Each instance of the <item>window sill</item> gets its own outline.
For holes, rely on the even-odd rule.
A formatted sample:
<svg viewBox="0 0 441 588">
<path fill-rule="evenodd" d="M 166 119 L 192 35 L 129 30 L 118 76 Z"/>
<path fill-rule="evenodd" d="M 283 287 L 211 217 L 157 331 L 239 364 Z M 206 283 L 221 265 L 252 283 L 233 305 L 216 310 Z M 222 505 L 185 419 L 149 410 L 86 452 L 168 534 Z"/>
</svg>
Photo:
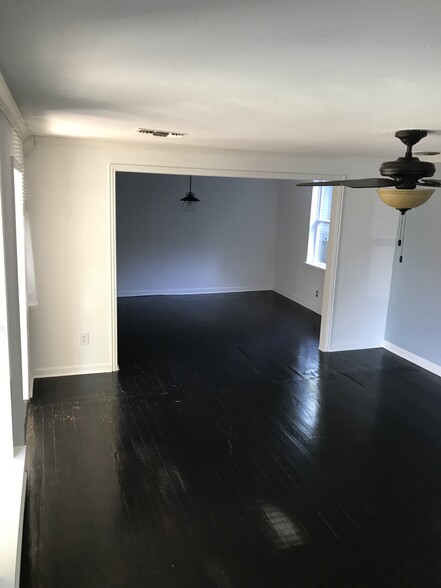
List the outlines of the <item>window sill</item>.
<svg viewBox="0 0 441 588">
<path fill-rule="evenodd" d="M 305 264 L 306 266 L 317 269 L 322 271 L 326 271 L 326 266 L 324 265 L 319 265 L 313 264 L 309 262 L 306 261 Z"/>
</svg>

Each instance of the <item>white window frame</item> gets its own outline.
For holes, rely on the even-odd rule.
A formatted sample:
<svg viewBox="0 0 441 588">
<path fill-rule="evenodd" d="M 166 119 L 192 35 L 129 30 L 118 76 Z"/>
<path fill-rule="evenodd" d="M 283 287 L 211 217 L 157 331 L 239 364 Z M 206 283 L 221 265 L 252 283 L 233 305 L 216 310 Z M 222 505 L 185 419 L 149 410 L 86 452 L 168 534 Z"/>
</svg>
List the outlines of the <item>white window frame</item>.
<svg viewBox="0 0 441 588">
<path fill-rule="evenodd" d="M 24 172 L 22 166 L 14 159 L 14 185 L 15 207 L 17 257 L 18 285 L 20 324 L 21 347 L 22 359 L 22 374 L 23 396 L 24 400 L 29 400 L 30 394 L 30 374 L 29 370 L 28 339 L 28 307 L 26 281 L 26 263 L 25 240 L 24 192 Z"/>
<path fill-rule="evenodd" d="M 318 261 L 318 229 L 320 225 L 327 224 L 329 228 L 327 233 L 330 234 L 331 219 L 329 217 L 329 220 L 320 218 L 321 200 L 323 196 L 323 187 L 320 186 L 312 187 L 311 208 L 308 241 L 306 264 L 325 270 L 326 270 L 326 262 L 324 263 Z M 331 196 L 331 207 L 332 205 L 332 194 Z"/>
</svg>

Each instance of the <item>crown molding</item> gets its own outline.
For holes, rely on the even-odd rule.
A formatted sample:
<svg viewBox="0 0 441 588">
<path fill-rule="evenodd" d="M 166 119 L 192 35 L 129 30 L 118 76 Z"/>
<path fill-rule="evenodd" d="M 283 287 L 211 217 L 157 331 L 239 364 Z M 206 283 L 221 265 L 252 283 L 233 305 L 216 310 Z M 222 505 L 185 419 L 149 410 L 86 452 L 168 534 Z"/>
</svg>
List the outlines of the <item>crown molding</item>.
<svg viewBox="0 0 441 588">
<path fill-rule="evenodd" d="M 23 142 L 27 141 L 31 136 L 30 131 L 3 77 L 0 72 L 0 108 Z"/>
</svg>

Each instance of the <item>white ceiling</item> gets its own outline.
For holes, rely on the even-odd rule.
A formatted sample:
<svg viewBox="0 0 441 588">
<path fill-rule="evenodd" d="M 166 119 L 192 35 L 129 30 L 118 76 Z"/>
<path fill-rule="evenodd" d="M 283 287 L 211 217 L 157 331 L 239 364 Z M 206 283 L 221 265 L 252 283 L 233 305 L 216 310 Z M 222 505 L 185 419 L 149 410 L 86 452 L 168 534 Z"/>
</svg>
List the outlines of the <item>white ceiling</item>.
<svg viewBox="0 0 441 588">
<path fill-rule="evenodd" d="M 441 129 L 441 0 L 223 0 L 22 0 L 2 0 L 0 7 L 0 69 L 33 134 L 114 139 L 164 145 L 172 141 L 181 145 L 303 153 L 375 155 L 401 155 L 401 145 L 392 137 L 395 130 L 403 128 Z M 173 140 L 140 136 L 133 131 L 139 126 L 190 133 L 188 137 Z M 430 135 L 417 148 L 441 150 L 441 135 Z"/>
</svg>

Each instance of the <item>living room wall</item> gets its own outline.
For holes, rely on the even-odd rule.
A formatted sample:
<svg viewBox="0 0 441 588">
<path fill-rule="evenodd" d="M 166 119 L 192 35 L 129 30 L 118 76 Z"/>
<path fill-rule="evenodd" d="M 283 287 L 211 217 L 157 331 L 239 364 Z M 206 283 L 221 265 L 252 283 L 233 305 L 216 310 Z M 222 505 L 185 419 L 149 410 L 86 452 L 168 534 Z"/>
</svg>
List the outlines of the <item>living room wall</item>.
<svg viewBox="0 0 441 588">
<path fill-rule="evenodd" d="M 298 157 L 288 154 L 160 148 L 109 142 L 44 138 L 36 138 L 34 147 L 27 157 L 30 217 L 33 237 L 38 305 L 30 309 L 30 330 L 33 376 L 43 376 L 108 371 L 112 370 L 112 270 L 111 221 L 112 209 L 110 164 L 123 164 L 135 172 L 145 165 L 157 174 L 169 166 L 184 173 L 280 179 L 294 177 L 367 177 L 378 167 L 378 161 L 369 158 L 331 157 Z M 373 231 L 378 198 L 373 190 L 365 190 L 362 195 L 348 194 L 344 197 L 331 341 L 331 349 L 380 346 L 383 342 L 392 267 L 387 265 L 387 251 L 393 252 L 396 222 L 386 223 L 385 230 L 391 236 L 390 243 L 383 239 L 381 251 L 377 246 L 378 241 Z M 89 332 L 90 338 L 89 346 L 80 346 L 81 332 Z"/>
<path fill-rule="evenodd" d="M 397 248 L 392 277 L 385 338 L 388 343 L 392 345 L 391 349 L 418 363 L 424 367 L 441 375 L 441 313 L 439 300 L 441 289 L 441 233 L 439 229 L 439 220 L 441 216 L 441 198 L 436 192 L 426 204 L 407 213 L 407 219 L 402 264 L 398 258 L 400 253 Z"/>
<path fill-rule="evenodd" d="M 279 181 L 277 222 L 276 233 L 276 248 L 274 290 L 319 314 L 322 314 L 322 305 L 325 273 L 324 269 L 305 264 L 307 254 L 311 208 L 311 188 L 297 187 L 293 181 Z"/>
<path fill-rule="evenodd" d="M 274 254 L 278 180 L 194 176 L 191 189 L 201 201 L 195 213 L 182 211 L 180 200 L 189 189 L 189 176 L 177 175 L 118 172 L 116 182 L 117 275 L 118 296 L 134 296 L 156 294 L 179 294 L 263 290 L 272 290 L 274 280 Z"/>
</svg>

